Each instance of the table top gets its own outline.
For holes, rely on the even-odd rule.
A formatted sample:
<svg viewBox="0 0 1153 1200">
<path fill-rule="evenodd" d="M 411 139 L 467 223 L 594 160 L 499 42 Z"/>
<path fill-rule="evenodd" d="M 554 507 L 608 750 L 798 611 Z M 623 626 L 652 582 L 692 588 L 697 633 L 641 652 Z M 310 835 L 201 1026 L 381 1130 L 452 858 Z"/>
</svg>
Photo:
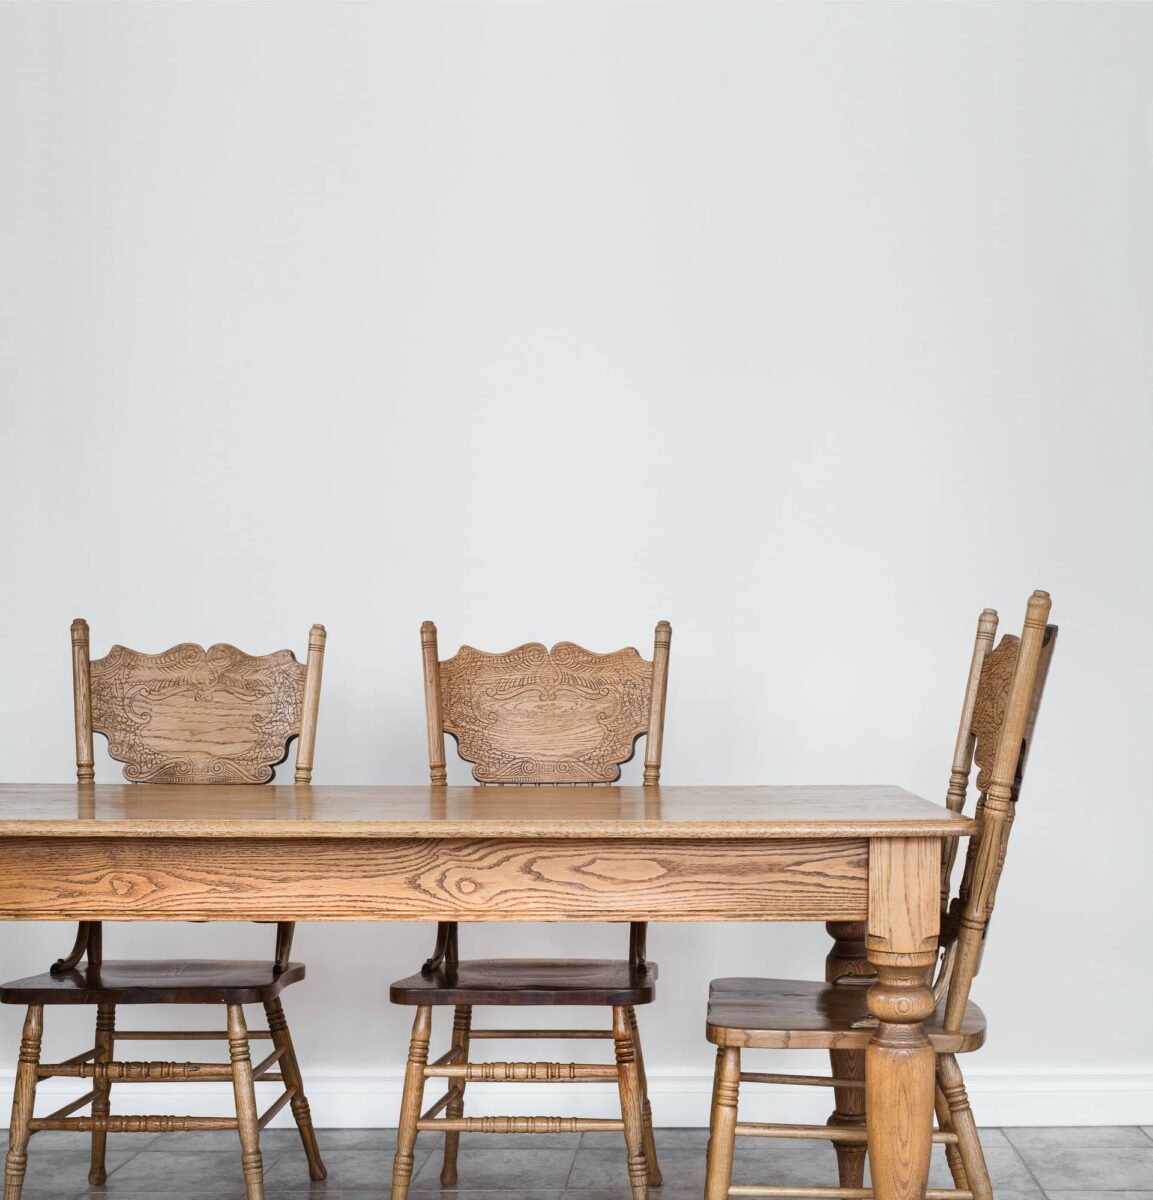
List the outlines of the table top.
<svg viewBox="0 0 1153 1200">
<path fill-rule="evenodd" d="M 975 822 L 893 785 L 727 786 L 560 786 L 502 787 L 495 786 L 139 785 L 72 784 L 0 784 L 0 837 L 260 838 L 264 839 L 516 837 L 657 839 L 942 837 L 975 833 Z"/>
</svg>

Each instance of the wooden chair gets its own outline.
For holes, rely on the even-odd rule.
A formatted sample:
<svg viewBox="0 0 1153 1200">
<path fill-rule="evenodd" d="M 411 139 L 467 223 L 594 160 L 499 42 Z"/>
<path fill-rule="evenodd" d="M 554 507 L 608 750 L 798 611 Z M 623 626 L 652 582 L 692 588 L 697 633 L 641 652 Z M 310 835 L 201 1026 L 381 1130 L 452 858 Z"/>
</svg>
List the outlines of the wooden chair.
<svg viewBox="0 0 1153 1200">
<path fill-rule="evenodd" d="M 632 924 L 628 960 L 523 959 L 459 960 L 457 923 L 441 923 L 434 952 L 419 973 L 391 985 L 392 1002 L 417 1006 L 405 1078 L 392 1185 L 392 1200 L 407 1198 L 418 1132 L 445 1132 L 441 1184 L 455 1186 L 460 1132 L 533 1133 L 623 1131 L 628 1172 L 634 1200 L 646 1200 L 649 1184 L 661 1183 L 635 1008 L 654 999 L 657 967 L 645 959 L 645 924 Z M 433 784 L 446 783 L 445 732 L 452 735 L 478 783 L 507 785 L 608 784 L 620 778 L 620 765 L 632 758 L 636 742 L 645 735 L 644 784 L 659 783 L 671 627 L 663 621 L 656 626 L 653 660 L 646 663 L 633 648 L 597 655 L 571 643 L 523 645 L 505 654 L 489 654 L 464 646 L 451 660 L 439 661 L 436 626 L 427 621 L 421 629 L 430 771 Z M 464 1117 L 465 1086 L 470 1081 L 533 1082 L 617 1081 L 622 1117 L 605 1120 L 540 1116 Z M 613 1039 L 616 1064 L 469 1061 L 470 1044 L 478 1039 Z M 472 1029 L 472 1010 L 477 1004 L 501 1007 L 576 1005 L 604 1006 L 612 1010 L 611 1029 Z M 432 1009 L 452 1005 L 454 1017 L 450 1049 L 428 1064 Z M 425 1081 L 445 1078 L 448 1090 L 422 1114 Z"/>
<path fill-rule="evenodd" d="M 21 1200 L 30 1135 L 45 1129 L 91 1133 L 90 1184 L 104 1184 L 107 1133 L 237 1129 L 248 1199 L 263 1200 L 263 1175 L 258 1133 L 287 1102 L 297 1123 L 313 1181 L 325 1179 L 302 1079 L 279 993 L 305 976 L 304 964 L 289 961 L 293 925 L 279 924 L 273 961 L 188 960 L 104 961 L 100 922 L 81 922 L 73 950 L 47 973 L 2 985 L 0 1003 L 27 1005 L 17 1072 L 2 1200 Z M 93 730 L 106 735 L 111 756 L 124 764 L 124 778 L 138 783 L 259 784 L 271 781 L 293 738 L 299 738 L 294 775 L 298 784 L 311 780 L 325 637 L 323 626 L 312 626 L 305 666 L 288 649 L 253 658 L 228 645 L 180 645 L 154 656 L 115 646 L 105 658 L 90 662 L 88 624 L 79 618 L 72 625 L 77 774 L 81 783 L 93 781 Z M 110 1115 L 111 1085 L 162 1081 L 232 1081 L 237 1115 L 233 1118 Z M 118 1005 L 226 1005 L 226 1031 L 120 1031 L 115 1028 Z M 53 1065 L 39 1061 L 45 1005 L 95 1005 L 95 1048 Z M 227 1039 L 230 1064 L 115 1060 L 116 1042 L 196 1040 Z M 33 1117 L 37 1083 L 52 1076 L 92 1080 L 90 1092 L 43 1118 Z M 257 1113 L 254 1081 L 281 1081 L 285 1091 L 263 1115 Z M 263 1004 L 268 1030 L 247 1030 L 243 1005 Z M 251 1063 L 250 1039 L 271 1039 L 273 1049 L 256 1067 Z M 90 1117 L 69 1115 L 90 1104 Z"/>
<path fill-rule="evenodd" d="M 867 1137 L 864 1121 L 865 1082 L 860 1075 L 838 1076 L 836 1057 L 832 1077 L 742 1072 L 742 1049 L 824 1049 L 862 1059 L 878 1022 L 866 1005 L 870 977 L 843 977 L 826 983 L 750 978 L 717 979 L 711 985 L 706 1028 L 708 1040 L 718 1045 L 707 1165 L 706 1200 L 725 1200 L 727 1196 L 823 1197 L 859 1200 L 873 1193 L 861 1186 Z M 993 1200 L 988 1173 L 956 1055 L 978 1049 L 985 1040 L 986 1019 L 970 996 L 995 899 L 1035 721 L 1058 629 L 1047 624 L 1051 598 L 1037 591 L 1029 599 L 1022 637 L 1006 636 L 991 650 L 998 617 L 991 609 L 981 614 L 948 793 L 948 808 L 963 809 L 972 761 L 978 763 L 978 833 L 970 839 L 959 893 L 946 907 L 940 938 L 942 956 L 933 989 L 938 1006 L 924 1024 L 936 1056 L 935 1143 L 944 1145 L 955 1188 L 929 1191 L 932 1200 Z M 732 1161 L 737 1136 L 829 1140 L 838 1149 L 840 1187 L 732 1186 Z M 828 1127 L 739 1122 L 737 1108 L 740 1083 L 819 1084 L 857 1095 L 860 1102 L 850 1119 L 831 1118 Z M 956 845 L 945 847 L 942 866 L 943 896 L 948 897 Z"/>
</svg>

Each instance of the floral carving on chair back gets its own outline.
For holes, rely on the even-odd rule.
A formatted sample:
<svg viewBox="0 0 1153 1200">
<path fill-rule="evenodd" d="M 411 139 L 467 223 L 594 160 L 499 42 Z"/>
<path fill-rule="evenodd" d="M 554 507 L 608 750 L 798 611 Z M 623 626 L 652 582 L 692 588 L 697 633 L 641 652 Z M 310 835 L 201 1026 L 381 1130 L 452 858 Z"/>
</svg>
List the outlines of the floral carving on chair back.
<svg viewBox="0 0 1153 1200">
<path fill-rule="evenodd" d="M 987 792 L 990 784 L 1011 686 L 1019 655 L 1020 639 L 1014 635 L 1004 635 L 997 647 L 987 655 L 981 669 L 980 682 L 971 727 L 975 739 L 974 760 L 978 768 L 976 787 L 979 796 Z"/>
<path fill-rule="evenodd" d="M 540 643 L 529 643 L 503 654 L 489 654 L 465 645 L 454 657 L 438 664 L 444 730 L 455 737 L 461 757 L 474 764 L 472 775 L 478 782 L 539 784 L 560 783 L 611 783 L 620 778 L 620 765 L 632 758 L 637 739 L 648 732 L 654 668 L 633 647 L 599 655 L 567 641 L 548 649 Z"/>
<path fill-rule="evenodd" d="M 116 644 L 107 656 L 90 663 L 92 728 L 108 737 L 110 756 L 125 764 L 124 777 L 133 782 L 170 783 L 265 783 L 273 778 L 274 767 L 285 760 L 289 741 L 301 731 L 307 668 L 287 649 L 254 658 L 225 643 L 205 648 L 187 642 L 159 654 L 144 654 Z"/>
</svg>

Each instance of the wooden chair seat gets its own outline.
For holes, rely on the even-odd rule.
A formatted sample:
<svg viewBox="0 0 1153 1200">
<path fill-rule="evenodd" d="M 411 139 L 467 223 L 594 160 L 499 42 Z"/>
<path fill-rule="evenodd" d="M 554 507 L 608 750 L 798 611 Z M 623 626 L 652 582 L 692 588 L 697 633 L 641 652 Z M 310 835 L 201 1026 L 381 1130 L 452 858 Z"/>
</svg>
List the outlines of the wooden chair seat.
<svg viewBox="0 0 1153 1200">
<path fill-rule="evenodd" d="M 875 1032 L 876 1022 L 867 1011 L 868 980 L 834 984 L 794 980 L 733 977 L 712 981 L 706 1020 L 706 1036 L 710 1042 L 722 1046 L 775 1049 L 790 1048 L 864 1050 Z M 979 1048 L 985 1041 L 986 1017 L 977 1005 L 969 1001 L 960 1030 L 945 1032 L 943 1002 L 925 1023 L 925 1030 L 937 1053 L 965 1053 Z"/>
<path fill-rule="evenodd" d="M 393 1003 L 416 1005 L 484 1005 L 513 1006 L 587 1005 L 630 1006 L 650 1003 L 654 999 L 657 965 L 649 962 L 642 971 L 627 960 L 533 959 L 486 959 L 443 964 L 426 974 L 415 974 L 391 984 L 390 998 Z"/>
<path fill-rule="evenodd" d="M 97 968 L 85 965 L 57 973 L 48 972 L 0 985 L 0 1003 L 13 1004 L 255 1004 L 274 999 L 284 987 L 305 978 L 305 965 L 294 961 L 279 969 L 274 961 L 210 960 L 106 960 Z"/>
</svg>

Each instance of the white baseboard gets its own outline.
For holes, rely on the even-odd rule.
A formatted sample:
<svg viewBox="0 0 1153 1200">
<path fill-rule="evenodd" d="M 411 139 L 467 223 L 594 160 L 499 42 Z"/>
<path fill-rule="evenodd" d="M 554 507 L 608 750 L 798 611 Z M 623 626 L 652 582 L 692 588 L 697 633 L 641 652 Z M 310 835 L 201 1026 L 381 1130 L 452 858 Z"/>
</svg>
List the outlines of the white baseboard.
<svg viewBox="0 0 1153 1200">
<path fill-rule="evenodd" d="M 979 1123 L 989 1126 L 1153 1125 L 1153 1070 L 1073 1067 L 982 1069 L 975 1065 L 966 1069 L 966 1083 Z M 306 1080 L 315 1125 L 322 1128 L 366 1128 L 394 1126 L 399 1109 L 402 1079 L 401 1071 L 307 1071 Z M 612 1115 L 618 1099 L 613 1084 L 545 1085 L 474 1084 L 469 1087 L 468 1111 L 474 1115 L 533 1112 L 577 1116 Z M 113 1089 L 114 1111 L 177 1114 L 232 1115 L 232 1093 L 228 1084 L 168 1085 L 136 1085 L 133 1097 L 116 1102 L 126 1089 Z M 665 1127 L 706 1127 L 711 1093 L 711 1072 L 650 1072 L 650 1091 L 656 1124 Z M 827 1089 L 746 1085 L 742 1093 L 742 1116 L 751 1120 L 824 1122 L 833 1100 Z M 41 1083 L 37 1113 L 51 1111 L 82 1090 L 62 1079 Z M 0 1071 L 0 1114 L 10 1112 L 13 1070 Z M 287 1109 L 272 1122 L 273 1128 L 292 1124 Z M 263 1085 L 272 1096 L 276 1084 Z"/>
</svg>

